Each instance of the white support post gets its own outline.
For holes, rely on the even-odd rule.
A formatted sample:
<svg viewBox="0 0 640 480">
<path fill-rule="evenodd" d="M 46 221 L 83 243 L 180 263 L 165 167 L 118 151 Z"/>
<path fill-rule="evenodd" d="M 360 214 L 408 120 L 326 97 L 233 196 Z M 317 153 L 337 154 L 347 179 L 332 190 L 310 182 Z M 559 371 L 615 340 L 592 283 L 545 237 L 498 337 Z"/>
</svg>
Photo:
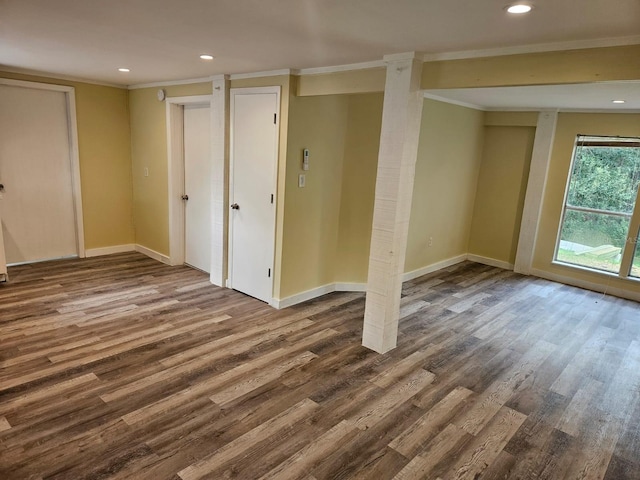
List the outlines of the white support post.
<svg viewBox="0 0 640 480">
<path fill-rule="evenodd" d="M 228 200 L 229 130 L 229 111 L 230 83 L 228 75 L 219 75 L 212 78 L 211 122 L 212 154 L 212 241 L 210 282 L 218 286 L 225 286 L 227 275 L 227 254 Z"/>
<path fill-rule="evenodd" d="M 422 61 L 415 53 L 385 56 L 387 67 L 375 195 L 374 211 L 364 319 L 363 345 L 379 353 L 384 353 L 396 347 L 400 304 L 400 299 L 407 241 L 422 112 L 423 96 L 420 91 Z"/>
<path fill-rule="evenodd" d="M 546 182 L 553 145 L 558 115 L 558 111 L 540 111 L 538 118 L 525 199 L 517 249 L 514 271 L 528 276 L 531 272 Z"/>
</svg>

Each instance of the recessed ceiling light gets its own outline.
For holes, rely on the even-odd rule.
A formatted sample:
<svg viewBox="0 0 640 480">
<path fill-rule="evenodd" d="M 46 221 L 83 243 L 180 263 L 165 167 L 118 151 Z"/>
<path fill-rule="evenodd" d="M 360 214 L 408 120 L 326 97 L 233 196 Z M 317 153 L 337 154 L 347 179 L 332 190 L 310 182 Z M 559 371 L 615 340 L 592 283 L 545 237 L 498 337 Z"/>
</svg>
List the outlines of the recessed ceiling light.
<svg viewBox="0 0 640 480">
<path fill-rule="evenodd" d="M 507 12 L 514 14 L 522 14 L 530 12 L 532 10 L 532 6 L 525 4 L 516 4 L 512 5 L 507 8 Z"/>
<path fill-rule="evenodd" d="M 203 60 L 213 60 L 214 58 L 215 57 L 209 54 L 201 54 L 199 58 Z"/>
<path fill-rule="evenodd" d="M 625 102 L 625 100 L 613 100 L 612 103 L 617 104 L 624 104 Z"/>
<path fill-rule="evenodd" d="M 130 69 L 126 68 L 118 68 L 118 71 L 121 72 L 126 73 L 130 72 Z"/>
</svg>

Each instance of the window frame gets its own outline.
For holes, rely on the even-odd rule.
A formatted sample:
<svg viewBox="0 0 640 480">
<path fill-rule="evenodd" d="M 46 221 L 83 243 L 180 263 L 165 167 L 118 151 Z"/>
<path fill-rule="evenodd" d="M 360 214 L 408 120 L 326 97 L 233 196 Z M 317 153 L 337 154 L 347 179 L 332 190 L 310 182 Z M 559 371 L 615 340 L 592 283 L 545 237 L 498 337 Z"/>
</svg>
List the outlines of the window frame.
<svg viewBox="0 0 640 480">
<path fill-rule="evenodd" d="M 575 139 L 570 163 L 566 180 L 563 200 L 552 261 L 553 264 L 622 279 L 640 281 L 640 275 L 636 277 L 631 276 L 632 266 L 640 235 L 640 184 L 637 190 L 632 212 L 627 213 L 573 206 L 567 204 L 576 157 L 578 148 L 586 146 L 605 147 L 614 147 L 622 145 L 640 149 L 640 138 L 627 136 L 595 135 L 578 134 Z M 618 273 L 605 270 L 567 262 L 558 259 L 561 237 L 567 210 L 629 218 L 629 225 L 624 246 L 621 252 L 620 267 Z"/>
</svg>

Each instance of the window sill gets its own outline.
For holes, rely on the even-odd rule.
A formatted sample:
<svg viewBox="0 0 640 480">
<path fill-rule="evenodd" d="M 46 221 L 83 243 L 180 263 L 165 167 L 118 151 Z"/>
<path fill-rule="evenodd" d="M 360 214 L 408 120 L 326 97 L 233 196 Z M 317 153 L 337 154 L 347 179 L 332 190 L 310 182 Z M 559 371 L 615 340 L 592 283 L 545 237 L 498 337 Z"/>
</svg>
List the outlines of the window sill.
<svg viewBox="0 0 640 480">
<path fill-rule="evenodd" d="M 585 272 L 597 274 L 606 277 L 610 278 L 614 278 L 622 280 L 629 280 L 635 282 L 640 282 L 640 278 L 628 276 L 629 277 L 623 277 L 616 273 L 606 271 L 587 267 L 575 264 L 564 262 L 557 260 L 553 260 L 551 264 L 563 267 L 568 267 L 569 269 L 582 271 Z"/>
</svg>

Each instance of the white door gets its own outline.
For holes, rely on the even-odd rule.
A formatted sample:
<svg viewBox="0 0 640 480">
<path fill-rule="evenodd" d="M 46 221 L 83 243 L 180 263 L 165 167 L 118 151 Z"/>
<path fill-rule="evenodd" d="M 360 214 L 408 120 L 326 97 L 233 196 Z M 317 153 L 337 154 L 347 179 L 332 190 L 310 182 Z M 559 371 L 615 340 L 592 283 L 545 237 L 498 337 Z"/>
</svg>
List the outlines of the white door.
<svg viewBox="0 0 640 480">
<path fill-rule="evenodd" d="M 184 178 L 185 230 L 185 263 L 209 274 L 211 265 L 211 186 L 210 182 L 211 162 L 210 107 L 206 105 L 184 105 Z"/>
<path fill-rule="evenodd" d="M 279 108 L 279 88 L 263 89 L 240 89 L 231 91 L 231 139 L 230 218 L 229 279 L 230 287 L 266 302 L 272 300 L 275 232 L 275 195 L 278 135 L 277 115 Z"/>
<path fill-rule="evenodd" d="M 9 264 L 32 262 L 79 255 L 78 251 L 72 182 L 72 176 L 66 96 L 64 92 L 0 85 L 0 182 L 5 188 L 0 194 L 0 216 L 2 223 L 6 259 Z"/>
</svg>

